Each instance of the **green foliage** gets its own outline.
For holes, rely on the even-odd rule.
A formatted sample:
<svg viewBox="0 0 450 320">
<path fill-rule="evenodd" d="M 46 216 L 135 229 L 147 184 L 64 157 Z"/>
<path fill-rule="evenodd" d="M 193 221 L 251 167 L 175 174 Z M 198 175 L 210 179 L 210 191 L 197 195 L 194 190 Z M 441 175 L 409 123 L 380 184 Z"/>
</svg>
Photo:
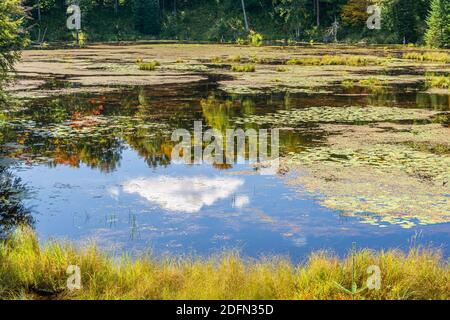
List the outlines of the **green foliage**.
<svg viewBox="0 0 450 320">
<path fill-rule="evenodd" d="M 134 21 L 136 30 L 146 35 L 159 35 L 161 31 L 159 4 L 159 0 L 134 0 Z"/>
<path fill-rule="evenodd" d="M 245 3 L 250 29 L 259 31 L 248 33 L 244 26 L 241 2 L 233 0 L 209 1 L 202 0 L 190 1 L 126 0 L 113 1 L 79 0 L 82 11 L 82 27 L 89 41 L 133 40 L 159 37 L 166 39 L 189 40 L 203 40 L 221 42 L 235 42 L 239 44 L 261 45 L 263 38 L 270 41 L 282 39 L 287 43 L 291 41 L 324 41 L 326 32 L 335 20 L 341 18 L 344 28 L 339 29 L 339 39 L 377 43 L 422 43 L 426 27 L 426 19 L 431 0 L 378 0 L 374 1 L 364 0 L 319 0 L 320 26 L 316 26 L 317 14 L 313 0 L 246 0 Z M 38 22 L 37 9 L 32 10 L 33 20 L 27 21 L 34 39 L 45 37 L 45 41 L 73 41 L 71 33 L 65 26 L 66 8 L 64 1 L 40 0 L 41 18 Z M 366 11 L 368 3 L 376 3 L 382 6 L 382 30 L 369 30 L 365 25 L 368 15 Z M 434 27 L 429 29 L 429 38 L 432 39 L 437 34 Z M 27 6 L 35 6 L 38 0 L 24 0 Z M 447 11 L 448 1 L 442 0 L 444 7 Z M 438 21 L 437 17 L 430 20 Z M 436 25 L 435 21 L 428 24 Z M 441 12 L 438 17 L 444 17 Z"/>
<path fill-rule="evenodd" d="M 27 42 L 25 37 L 20 28 L 22 24 L 24 16 L 24 13 L 19 0 L 2 0 L 0 3 L 0 89 L 2 83 L 6 79 L 7 73 L 13 69 L 14 64 L 20 57 L 20 50 L 26 46 Z"/>
<path fill-rule="evenodd" d="M 263 36 L 260 34 L 252 30 L 251 30 L 248 36 L 249 43 L 253 46 L 261 46 L 263 43 Z"/>
<path fill-rule="evenodd" d="M 426 21 L 428 28 L 426 32 L 425 39 L 428 46 L 440 48 L 450 47 L 450 1 L 446 0 L 432 0 L 431 5 L 430 12 Z"/>
<path fill-rule="evenodd" d="M 9 169 L 5 167 L 3 163 L 0 163 L 0 235 L 0 239 L 4 238 L 18 225 L 31 225 L 33 220 L 31 217 L 30 212 L 23 204 L 23 200 L 27 193 L 26 186 L 22 183 L 21 179 L 14 176 Z"/>
<path fill-rule="evenodd" d="M 416 42 L 418 38 L 418 17 L 415 13 L 417 8 L 418 0 L 397 0 L 393 6 L 394 14 L 395 15 L 394 26 L 399 37 L 399 41 L 407 43 L 412 42 Z"/>
<path fill-rule="evenodd" d="M 284 33 L 289 35 L 298 40 L 302 31 L 302 28 L 306 27 L 306 23 L 308 22 L 308 17 L 311 13 L 307 7 L 307 0 L 280 0 L 278 1 L 274 1 L 274 10 L 272 16 L 275 22 L 281 26 Z"/>
</svg>

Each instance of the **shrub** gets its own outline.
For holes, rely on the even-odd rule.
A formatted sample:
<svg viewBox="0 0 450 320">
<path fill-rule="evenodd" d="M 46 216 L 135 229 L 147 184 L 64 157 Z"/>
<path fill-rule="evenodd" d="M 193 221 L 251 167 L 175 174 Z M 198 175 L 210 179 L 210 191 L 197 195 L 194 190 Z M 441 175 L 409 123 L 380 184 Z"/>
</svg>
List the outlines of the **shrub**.
<svg viewBox="0 0 450 320">
<path fill-rule="evenodd" d="M 444 75 L 440 75 L 428 74 L 426 77 L 426 83 L 428 87 L 433 88 L 450 89 L 450 75 L 446 76 Z"/>
<path fill-rule="evenodd" d="M 138 63 L 138 66 L 139 70 L 150 71 L 154 71 L 156 68 L 157 67 L 161 65 L 159 61 L 154 60 L 154 61 L 147 62 L 143 62 L 143 61 Z"/>
<path fill-rule="evenodd" d="M 251 64 L 247 64 L 243 65 L 233 65 L 231 69 L 231 71 L 236 72 L 255 72 L 255 66 Z"/>
<path fill-rule="evenodd" d="M 307 57 L 296 59 L 291 59 L 286 62 L 286 64 L 291 65 L 340 65 L 359 66 L 363 66 L 371 64 L 380 64 L 381 60 L 376 59 L 367 57 L 359 56 L 336 56 L 326 55 L 321 57 Z"/>
<path fill-rule="evenodd" d="M 403 54 L 402 58 L 407 59 L 421 61 L 427 61 L 445 63 L 450 63 L 450 55 L 446 53 L 436 52 L 428 52 L 424 53 L 416 52 L 410 52 Z"/>
<path fill-rule="evenodd" d="M 263 36 L 260 34 L 252 30 L 251 30 L 248 36 L 249 43 L 253 46 L 261 46 L 263 43 Z"/>
</svg>

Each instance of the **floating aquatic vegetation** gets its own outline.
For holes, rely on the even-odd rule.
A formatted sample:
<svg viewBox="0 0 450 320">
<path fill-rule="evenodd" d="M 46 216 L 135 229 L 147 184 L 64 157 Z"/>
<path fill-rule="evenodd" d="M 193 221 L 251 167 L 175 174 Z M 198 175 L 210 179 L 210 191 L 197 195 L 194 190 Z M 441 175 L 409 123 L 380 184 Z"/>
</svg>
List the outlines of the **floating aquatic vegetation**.
<svg viewBox="0 0 450 320">
<path fill-rule="evenodd" d="M 79 116 L 59 122 L 46 123 L 22 118 L 9 118 L 7 130 L 2 130 L 8 137 L 8 141 L 18 141 L 18 144 L 0 144 L 9 157 L 18 160 L 22 163 L 30 164 L 37 163 L 44 163 L 51 166 L 58 165 L 67 165 L 73 167 L 77 167 L 82 163 L 92 168 L 98 168 L 105 172 L 113 171 L 119 162 L 124 140 L 132 144 L 138 139 L 148 141 L 144 146 L 151 145 L 159 139 L 170 134 L 169 125 L 136 116 Z M 145 150 L 140 150 L 144 157 L 149 153 Z"/>
<path fill-rule="evenodd" d="M 106 132 L 130 133 L 140 129 L 160 129 L 167 128 L 166 124 L 147 121 L 137 116 L 130 117 L 126 116 L 105 116 L 100 115 L 96 116 L 88 116 L 67 120 L 59 123 L 43 124 L 27 119 L 11 119 L 8 123 L 9 126 L 28 131 L 34 135 L 42 137 L 61 138 L 75 137 L 79 138 L 84 137 L 100 137 Z"/>
<path fill-rule="evenodd" d="M 326 207 L 344 211 L 346 215 L 358 216 L 366 222 L 377 225 L 390 224 L 396 224 L 404 228 L 410 228 L 418 224 L 430 224 L 450 222 L 450 157 L 416 150 L 404 144 L 369 144 L 365 146 L 354 147 L 330 146 L 311 148 L 304 152 L 298 153 L 291 153 L 285 160 L 285 165 L 299 174 L 291 182 L 296 185 L 301 184 L 306 191 L 319 196 L 320 203 Z"/>
<path fill-rule="evenodd" d="M 320 122 L 324 123 L 328 122 L 337 123 L 371 122 L 411 120 L 426 119 L 436 114 L 432 111 L 416 109 L 406 109 L 395 107 L 359 107 L 355 106 L 341 107 L 313 107 L 301 109 L 281 110 L 275 113 L 263 115 L 254 115 L 239 119 L 236 119 L 236 123 L 242 124 L 247 123 L 253 123 L 261 125 L 267 124 L 278 125 L 293 125 L 310 122 Z"/>
<path fill-rule="evenodd" d="M 423 152 L 427 152 L 439 155 L 443 155 L 445 154 L 450 155 L 450 145 L 442 144 L 438 143 L 434 144 L 419 142 L 411 141 L 409 141 L 404 144 L 415 150 Z"/>
<path fill-rule="evenodd" d="M 308 165 L 320 162 L 331 162 L 337 165 L 346 167 L 353 166 L 364 166 L 368 165 L 376 168 L 381 171 L 388 172 L 392 170 L 398 170 L 414 177 L 439 185 L 445 185 L 450 182 L 450 157 L 441 156 L 425 152 L 417 151 L 403 145 L 379 144 L 355 149 L 350 148 L 320 147 L 312 148 L 305 152 L 291 155 L 291 161 L 303 164 Z"/>
</svg>

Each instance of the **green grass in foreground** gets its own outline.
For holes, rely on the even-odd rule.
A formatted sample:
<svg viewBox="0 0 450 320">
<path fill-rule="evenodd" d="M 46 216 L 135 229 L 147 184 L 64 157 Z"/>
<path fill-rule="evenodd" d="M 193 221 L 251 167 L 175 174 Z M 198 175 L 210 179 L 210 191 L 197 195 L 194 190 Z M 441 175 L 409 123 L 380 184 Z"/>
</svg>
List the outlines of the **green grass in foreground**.
<svg viewBox="0 0 450 320">
<path fill-rule="evenodd" d="M 352 256 L 342 260 L 324 253 L 312 254 L 303 265 L 294 266 L 287 260 L 280 258 L 263 258 L 257 261 L 244 260 L 234 253 L 225 254 L 220 257 L 204 260 L 187 258 L 158 260 L 148 257 L 133 262 L 125 256 L 118 260 L 108 257 L 101 253 L 93 246 L 82 249 L 77 249 L 68 243 L 50 242 L 41 248 L 33 231 L 25 229 L 18 232 L 9 240 L 0 245 L 0 298 L 8 299 L 27 298 L 41 298 L 43 293 L 58 292 L 52 298 L 69 299 L 351 299 L 352 295 L 339 288 L 337 283 L 346 288 L 352 288 Z M 450 273 L 448 261 L 444 261 L 438 251 L 413 249 L 407 255 L 397 251 L 380 252 L 376 253 L 368 250 L 359 251 L 354 256 L 355 275 L 353 279 L 360 289 L 368 278 L 367 267 L 371 265 L 378 265 L 381 270 L 381 290 L 365 290 L 355 295 L 354 299 L 450 299 Z M 82 290 L 69 292 L 65 289 L 68 276 L 66 272 L 68 265 L 77 265 L 81 268 Z"/>
</svg>

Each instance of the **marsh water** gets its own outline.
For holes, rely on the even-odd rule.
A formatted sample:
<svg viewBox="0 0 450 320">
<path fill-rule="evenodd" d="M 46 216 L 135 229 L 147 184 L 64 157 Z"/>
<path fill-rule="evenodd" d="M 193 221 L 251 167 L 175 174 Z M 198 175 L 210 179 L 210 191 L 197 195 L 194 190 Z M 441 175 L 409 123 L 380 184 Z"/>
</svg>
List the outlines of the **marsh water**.
<svg viewBox="0 0 450 320">
<path fill-rule="evenodd" d="M 355 241 L 359 247 L 407 249 L 411 245 L 423 244 L 441 247 L 445 255 L 449 257 L 450 223 L 420 225 L 407 229 L 395 224 L 375 225 L 367 224 L 364 219 L 321 206 L 317 196 L 285 182 L 290 172 L 280 175 L 261 175 L 251 164 L 212 165 L 207 163 L 191 165 L 172 163 L 171 158 L 171 132 L 178 127 L 192 130 L 195 120 L 201 120 L 205 127 L 221 130 L 235 126 L 234 120 L 244 115 L 263 115 L 277 110 L 327 106 L 340 107 L 351 105 L 395 106 L 405 108 L 449 109 L 449 96 L 428 95 L 413 89 L 372 94 L 356 91 L 348 92 L 334 88 L 334 95 L 326 92 L 287 94 L 230 95 L 218 90 L 212 81 L 205 81 L 197 84 L 130 88 L 103 95 L 80 94 L 33 100 L 24 108 L 7 114 L 9 125 L 1 129 L 2 159 L 26 188 L 21 203 L 24 214 L 32 216 L 30 222 L 42 241 L 53 238 L 66 239 L 81 243 L 93 240 L 102 248 L 119 255 L 125 250 L 134 256 L 150 251 L 157 255 L 189 254 L 206 256 L 228 249 L 237 249 L 245 256 L 256 257 L 267 254 L 285 255 L 296 261 L 305 258 L 311 251 L 326 249 L 343 256 Z M 323 145 L 327 134 L 314 122 L 280 132 L 280 149 L 281 155 Z M 1 220 L 4 224 L 17 222 L 9 216 Z"/>
</svg>

